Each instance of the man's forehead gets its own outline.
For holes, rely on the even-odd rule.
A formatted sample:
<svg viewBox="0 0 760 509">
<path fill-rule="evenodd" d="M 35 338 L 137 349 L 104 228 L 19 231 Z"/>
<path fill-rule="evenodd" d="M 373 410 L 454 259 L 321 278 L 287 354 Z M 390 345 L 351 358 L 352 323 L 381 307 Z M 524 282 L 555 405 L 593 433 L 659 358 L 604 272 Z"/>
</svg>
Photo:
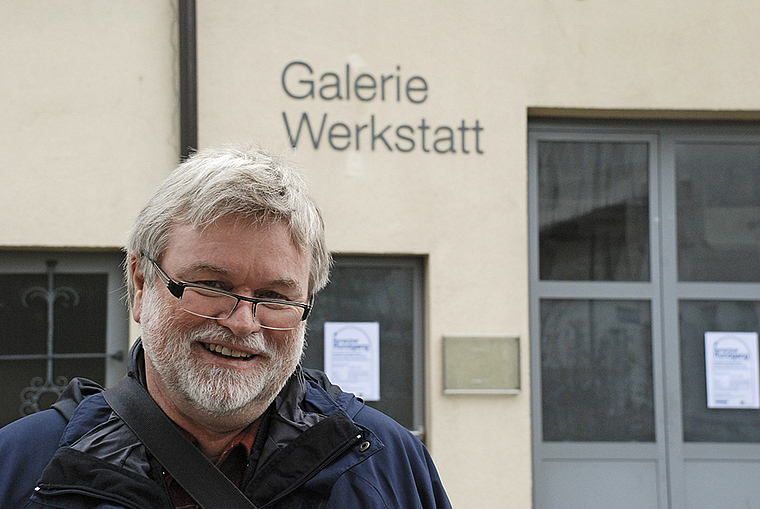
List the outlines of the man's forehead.
<svg viewBox="0 0 760 509">
<path fill-rule="evenodd" d="M 175 223 L 170 230 L 168 243 L 161 258 L 170 258 L 186 269 L 193 270 L 205 269 L 211 271 L 219 272 L 244 270 L 253 266 L 272 265 L 290 274 L 309 271 L 311 260 L 310 253 L 304 254 L 296 247 L 288 226 L 284 221 L 272 221 L 264 222 L 247 220 L 246 218 L 226 217 L 208 225 L 198 226 L 188 223 Z"/>
<path fill-rule="evenodd" d="M 167 230 L 168 236 L 167 248 L 176 240 L 180 242 L 184 241 L 183 237 L 188 237 L 192 239 L 203 239 L 214 236 L 218 236 L 220 232 L 232 235 L 246 234 L 253 235 L 264 235 L 274 229 L 280 229 L 286 233 L 293 247 L 300 251 L 294 240 L 290 225 L 283 219 L 276 219 L 265 217 L 249 217 L 237 215 L 229 215 L 218 218 L 213 221 L 199 224 L 188 221 L 179 221 L 172 224 Z"/>
</svg>

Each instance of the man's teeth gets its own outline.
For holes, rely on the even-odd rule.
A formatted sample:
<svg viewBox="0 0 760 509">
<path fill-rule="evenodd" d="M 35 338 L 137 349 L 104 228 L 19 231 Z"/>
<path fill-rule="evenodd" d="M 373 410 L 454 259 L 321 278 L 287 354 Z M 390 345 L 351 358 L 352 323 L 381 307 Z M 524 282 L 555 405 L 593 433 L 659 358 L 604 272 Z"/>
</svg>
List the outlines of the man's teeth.
<svg viewBox="0 0 760 509">
<path fill-rule="evenodd" d="M 223 355 L 228 357 L 246 359 L 253 357 L 253 355 L 251 354 L 235 350 L 231 350 L 230 348 L 219 345 L 203 343 L 204 347 L 211 352 Z"/>
</svg>

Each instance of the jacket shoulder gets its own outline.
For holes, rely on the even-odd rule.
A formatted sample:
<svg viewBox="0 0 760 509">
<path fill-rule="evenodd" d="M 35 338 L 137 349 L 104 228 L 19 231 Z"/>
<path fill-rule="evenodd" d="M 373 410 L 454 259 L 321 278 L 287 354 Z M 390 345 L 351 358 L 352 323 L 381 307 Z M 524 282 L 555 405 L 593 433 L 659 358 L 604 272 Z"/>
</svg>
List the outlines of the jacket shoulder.
<svg viewBox="0 0 760 509">
<path fill-rule="evenodd" d="M 22 507 L 33 491 L 43 470 L 56 451 L 62 434 L 67 424 L 66 420 L 57 410 L 49 409 L 22 418 L 0 429 L 0 480 L 0 507 Z"/>
<path fill-rule="evenodd" d="M 407 429 L 388 416 L 370 406 L 364 406 L 353 418 L 354 422 L 371 432 L 366 438 L 368 442 L 379 440 L 382 446 L 375 454 L 346 473 L 335 486 L 333 497 L 346 503 L 345 507 L 360 503 L 350 498 L 360 494 L 378 498 L 373 504 L 382 501 L 382 506 L 391 508 L 418 509 L 447 509 L 451 506 L 438 472 L 425 445 Z"/>
<path fill-rule="evenodd" d="M 51 407 L 55 409 L 67 420 L 70 420 L 80 403 L 88 396 L 102 392 L 104 388 L 96 382 L 85 378 L 75 377 L 69 383 L 59 398 Z"/>
<path fill-rule="evenodd" d="M 111 413 L 101 395 L 102 387 L 85 379 L 75 378 L 70 383 L 56 403 L 49 409 L 26 416 L 0 429 L 0 480 L 0 507 L 22 507 L 33 491 L 44 469 L 67 436 L 81 435 L 94 421 L 101 420 Z"/>
<path fill-rule="evenodd" d="M 345 463 L 339 461 L 324 470 L 321 475 L 328 477 L 336 476 L 330 491 L 328 507 L 379 507 L 411 509 L 446 509 L 451 507 L 436 468 L 425 445 L 406 428 L 387 415 L 367 405 L 353 394 L 344 392 L 330 382 L 325 374 L 317 371 L 311 371 L 306 375 L 307 382 L 311 382 L 312 390 L 306 392 L 306 398 L 322 408 L 330 407 L 330 403 L 346 413 L 356 425 L 364 430 L 361 448 L 367 450 L 367 457 L 344 468 Z"/>
</svg>

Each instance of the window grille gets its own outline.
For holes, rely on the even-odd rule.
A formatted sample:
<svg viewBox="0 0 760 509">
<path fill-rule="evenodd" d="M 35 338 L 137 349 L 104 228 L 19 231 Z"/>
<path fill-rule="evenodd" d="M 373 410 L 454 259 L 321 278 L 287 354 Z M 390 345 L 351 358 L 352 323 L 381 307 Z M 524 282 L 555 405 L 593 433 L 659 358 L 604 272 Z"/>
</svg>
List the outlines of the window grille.
<svg viewBox="0 0 760 509">
<path fill-rule="evenodd" d="M 108 291 L 108 276 L 104 274 L 56 274 L 57 260 L 47 259 L 45 274 L 2 274 L 0 284 L 4 293 L 0 298 L 0 314 L 3 348 L 0 352 L 0 373 L 5 372 L 5 377 L 13 378 L 15 388 L 24 383 L 23 377 L 33 375 L 21 392 L 17 417 L 25 416 L 49 407 L 62 393 L 70 380 L 60 372 L 76 376 L 87 376 L 105 384 L 105 362 L 96 363 L 95 371 L 86 365 L 87 360 L 124 360 L 124 349 L 108 353 L 106 337 L 106 303 Z M 5 422 L 12 417 L 6 412 Z"/>
</svg>

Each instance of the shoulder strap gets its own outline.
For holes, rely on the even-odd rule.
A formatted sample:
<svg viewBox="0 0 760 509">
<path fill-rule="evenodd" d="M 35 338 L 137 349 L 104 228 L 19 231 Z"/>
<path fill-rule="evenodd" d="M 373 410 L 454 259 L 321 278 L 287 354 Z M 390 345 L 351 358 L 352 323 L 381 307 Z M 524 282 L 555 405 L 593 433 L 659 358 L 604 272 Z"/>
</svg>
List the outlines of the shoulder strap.
<svg viewBox="0 0 760 509">
<path fill-rule="evenodd" d="M 253 503 L 212 463 L 187 439 L 150 396 L 142 385 L 134 378 L 127 376 L 114 387 L 106 390 L 103 394 L 108 404 L 166 469 L 172 476 L 202 508 L 256 509 Z"/>
</svg>

